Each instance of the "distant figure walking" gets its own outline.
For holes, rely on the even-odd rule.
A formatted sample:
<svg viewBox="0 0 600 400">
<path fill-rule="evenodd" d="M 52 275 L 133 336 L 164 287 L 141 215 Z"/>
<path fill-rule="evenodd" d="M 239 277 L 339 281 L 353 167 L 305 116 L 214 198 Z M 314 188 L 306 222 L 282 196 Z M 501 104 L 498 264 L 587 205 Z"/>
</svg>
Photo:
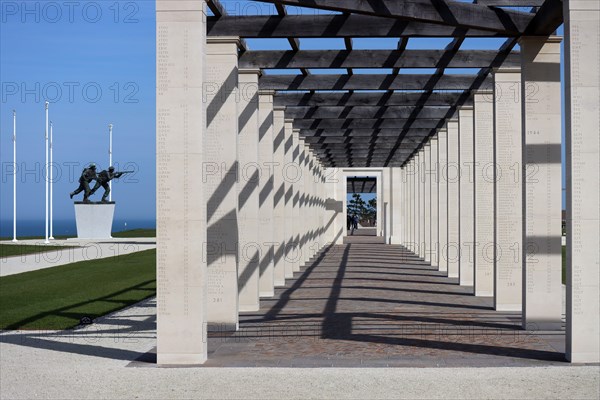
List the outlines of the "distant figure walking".
<svg viewBox="0 0 600 400">
<path fill-rule="evenodd" d="M 347 217 L 347 230 L 351 230 L 353 222 L 352 216 L 348 214 Z"/>
<path fill-rule="evenodd" d="M 359 220 L 357 215 L 355 213 L 352 217 L 352 226 L 351 233 L 353 236 L 354 230 L 358 229 L 358 220 Z"/>
<path fill-rule="evenodd" d="M 83 169 L 80 179 L 79 177 L 79 187 L 75 191 L 70 193 L 70 197 L 71 199 L 76 195 L 83 191 L 84 195 L 83 202 L 89 202 L 88 198 L 90 197 L 91 191 L 89 185 L 92 181 L 97 179 L 96 170 L 96 165 L 92 163 L 89 167 Z"/>
</svg>

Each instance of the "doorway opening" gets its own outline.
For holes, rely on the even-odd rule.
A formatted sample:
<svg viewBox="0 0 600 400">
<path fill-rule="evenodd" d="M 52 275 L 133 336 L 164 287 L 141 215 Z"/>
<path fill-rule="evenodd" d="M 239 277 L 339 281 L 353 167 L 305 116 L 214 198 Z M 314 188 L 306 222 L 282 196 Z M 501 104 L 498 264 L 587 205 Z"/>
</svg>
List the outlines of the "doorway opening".
<svg viewBox="0 0 600 400">
<path fill-rule="evenodd" d="M 382 229 L 378 226 L 377 203 L 377 177 L 373 176 L 347 176 L 346 205 L 346 220 L 347 236 L 378 236 L 378 232 Z"/>
</svg>

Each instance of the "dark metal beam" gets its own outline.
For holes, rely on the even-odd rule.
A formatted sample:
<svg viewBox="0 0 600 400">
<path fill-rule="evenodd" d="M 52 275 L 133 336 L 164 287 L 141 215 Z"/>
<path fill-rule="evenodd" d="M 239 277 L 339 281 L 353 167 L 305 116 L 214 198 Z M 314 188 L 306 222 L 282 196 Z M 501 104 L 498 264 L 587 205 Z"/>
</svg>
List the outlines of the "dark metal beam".
<svg viewBox="0 0 600 400">
<path fill-rule="evenodd" d="M 542 5 L 545 0 L 477 0 L 476 3 L 481 5 L 499 7 L 538 7 Z"/>
<path fill-rule="evenodd" d="M 546 0 L 535 14 L 535 16 L 527 27 L 524 33 L 527 35 L 549 35 L 554 33 L 563 22 L 563 0 Z"/>
<path fill-rule="evenodd" d="M 322 9 L 355 14 L 361 14 L 382 17 L 395 18 L 403 20 L 425 22 L 440 24 L 461 28 L 475 28 L 506 33 L 522 32 L 532 19 L 532 14 L 518 11 L 493 8 L 483 5 L 466 3 L 449 0 L 414 0 L 408 1 L 388 0 L 350 1 L 328 0 L 259 0 L 265 2 L 271 2 L 275 1 L 294 6 Z"/>
<path fill-rule="evenodd" d="M 287 69 L 310 68 L 438 68 L 448 52 L 444 50 L 311 50 L 292 51 L 273 50 L 269 51 L 247 51 L 239 57 L 239 68 L 264 68 Z M 489 67 L 497 54 L 497 50 L 462 50 L 453 55 L 447 64 L 446 68 L 478 68 Z M 515 67 L 520 65 L 520 56 L 518 52 L 512 52 L 505 61 L 506 66 Z"/>
<path fill-rule="evenodd" d="M 518 39 L 514 38 L 508 38 L 502 45 L 499 50 L 495 61 L 493 64 L 496 66 L 500 66 L 505 56 L 510 53 L 516 44 Z M 486 79 L 488 79 L 490 68 L 481 69 L 475 82 L 474 87 L 480 82 L 482 82 Z M 426 139 L 409 155 L 400 159 L 402 165 L 403 165 L 412 158 L 417 151 L 423 146 L 427 139 Z M 394 158 L 398 160 L 400 158 L 392 151 L 390 154 L 390 159 L 385 162 L 383 166 L 387 166 L 390 161 Z M 452 115 L 448 115 L 445 119 L 441 121 L 440 125 L 437 127 L 438 129 L 442 127 L 446 120 L 452 117 Z M 432 130 L 432 135 L 434 135 L 437 130 Z M 546 0 L 549 1 L 554 1 L 552 0 Z"/>
<path fill-rule="evenodd" d="M 511 37 L 519 36 L 520 32 L 502 33 L 479 29 L 457 29 L 453 27 L 435 24 L 359 15 L 289 15 L 285 16 L 239 16 L 207 17 L 207 36 L 238 36 L 248 38 L 277 38 L 300 37 L 306 38 L 349 37 L 363 38 L 368 37 Z"/>
<path fill-rule="evenodd" d="M 211 12 L 218 18 L 227 15 L 226 11 L 222 5 L 218 0 L 206 0 L 207 7 L 211 10 Z"/>
<path fill-rule="evenodd" d="M 288 41 L 292 50 L 292 51 L 296 52 L 300 50 L 300 48 L 299 39 L 291 37 L 287 37 Z M 279 16 L 283 16 L 287 15 L 287 11 L 285 6 L 280 3 L 281 2 L 275 0 L 274 5 Z M 305 68 L 301 68 L 301 73 L 305 76 L 309 74 L 307 70 Z"/>
<path fill-rule="evenodd" d="M 343 119 L 294 119 L 294 127 L 300 129 L 351 129 L 401 129 L 408 120 L 404 119 Z M 436 127 L 440 124 L 440 119 L 417 119 L 411 124 L 411 128 L 427 128 L 432 129 Z"/>
<path fill-rule="evenodd" d="M 261 76 L 259 80 L 260 88 L 268 90 L 448 90 L 455 91 L 471 89 L 477 75 L 445 75 L 432 83 L 430 75 L 423 74 L 377 75 L 358 74 L 352 75 L 312 75 L 308 76 L 296 75 L 275 75 L 267 74 Z M 492 80 L 489 78 L 482 82 L 480 89 L 492 89 Z"/>
<path fill-rule="evenodd" d="M 275 95 L 274 100 L 274 105 L 291 107 L 302 106 L 406 106 L 415 105 L 421 99 L 422 93 L 409 93 L 397 92 L 391 93 L 387 92 L 383 93 L 362 92 L 346 93 L 322 93 L 280 92 Z M 440 93 L 436 92 L 431 94 L 424 105 L 427 106 L 448 106 L 455 105 L 460 98 L 463 92 L 456 92 Z M 472 99 L 466 103 L 472 104 Z"/>
<path fill-rule="evenodd" d="M 336 137 L 326 137 L 306 136 L 305 140 L 307 144 L 317 144 L 326 146 L 333 145 L 347 144 L 356 145 L 363 145 L 371 143 L 372 136 L 358 137 L 346 137 L 342 136 Z M 395 138 L 386 138 L 376 137 L 376 143 L 380 144 L 384 143 L 388 143 L 395 144 Z M 412 138 L 404 138 L 403 143 L 419 144 L 423 137 L 414 137 Z"/>
<path fill-rule="evenodd" d="M 412 116 L 415 106 L 358 106 L 354 107 L 336 106 L 318 106 L 316 107 L 293 107 L 286 109 L 285 114 L 287 118 L 302 119 L 306 118 L 319 119 L 338 119 L 342 118 L 359 119 L 363 118 L 367 119 L 380 118 L 393 119 L 391 118 L 406 119 Z M 420 110 L 419 117 L 428 119 L 439 118 L 443 118 L 447 113 L 450 107 L 446 106 L 436 106 L 432 107 L 425 107 Z"/>
<path fill-rule="evenodd" d="M 308 129 L 300 129 L 300 135 L 307 137 L 305 138 L 316 137 L 338 137 L 358 138 L 361 137 L 371 137 L 376 132 L 379 137 L 390 137 L 396 139 L 402 130 L 402 126 L 398 127 L 400 128 L 394 129 L 319 129 L 314 130 Z M 421 136 L 428 135 L 432 128 L 412 128 L 409 132 L 413 135 Z"/>
</svg>

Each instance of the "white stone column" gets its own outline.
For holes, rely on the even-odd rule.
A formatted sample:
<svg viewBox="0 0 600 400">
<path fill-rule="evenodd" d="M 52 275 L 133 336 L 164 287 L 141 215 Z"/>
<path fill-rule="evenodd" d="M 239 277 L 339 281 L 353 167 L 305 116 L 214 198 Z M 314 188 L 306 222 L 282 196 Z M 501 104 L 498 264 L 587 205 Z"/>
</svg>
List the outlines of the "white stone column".
<svg viewBox="0 0 600 400">
<path fill-rule="evenodd" d="M 478 91 L 474 95 L 474 124 L 475 152 L 475 257 L 474 292 L 476 296 L 493 296 L 494 290 L 494 251 L 495 247 L 494 236 L 494 147 L 493 124 L 493 92 Z"/>
<path fill-rule="evenodd" d="M 293 273 L 296 268 L 295 263 L 297 259 L 296 254 L 296 228 L 297 222 L 295 219 L 294 202 L 294 198 L 296 190 L 295 185 L 296 173 L 296 169 L 294 165 L 294 152 L 293 127 L 293 119 L 286 118 L 284 122 L 284 130 L 285 134 L 284 145 L 284 156 L 283 177 L 285 185 L 285 194 L 284 199 L 285 203 L 284 222 L 285 254 L 284 260 L 285 270 L 285 279 L 293 278 Z"/>
<path fill-rule="evenodd" d="M 415 161 L 413 157 L 408 163 L 406 171 L 406 177 L 408 193 L 408 211 L 407 242 L 407 247 L 409 251 L 414 251 L 415 232 L 415 212 L 414 214 L 415 206 L 415 183 L 414 179 L 415 175 Z"/>
<path fill-rule="evenodd" d="M 579 363 L 600 363 L 599 335 L 600 319 L 600 296 L 598 274 L 600 266 L 600 243 L 598 237 L 600 230 L 599 200 L 600 173 L 600 136 L 597 131 L 600 126 L 600 4 L 594 0 L 565 0 L 564 5 L 565 35 L 566 120 L 567 190 L 567 321 L 566 356 L 569 361 Z"/>
<path fill-rule="evenodd" d="M 408 183 L 407 164 L 401 168 L 401 180 L 402 194 L 401 205 L 402 209 L 401 232 L 401 238 L 400 243 L 407 249 L 408 236 L 409 224 L 409 210 L 410 204 Z"/>
<path fill-rule="evenodd" d="M 320 160 L 315 157 L 318 167 L 316 179 L 314 185 L 316 191 L 316 195 L 318 199 L 317 209 L 319 214 L 317 232 L 317 243 L 316 252 L 320 251 L 327 241 L 327 232 L 329 220 L 327 217 L 327 212 L 325 204 L 327 199 L 326 188 L 324 181 L 324 174 L 325 170 Z"/>
<path fill-rule="evenodd" d="M 460 215 L 460 232 L 459 243 L 460 269 L 459 278 L 461 285 L 468 286 L 473 286 L 475 259 L 475 235 L 474 237 L 475 228 L 474 165 L 475 167 L 474 150 L 474 132 L 473 107 L 464 107 L 459 110 L 459 154 L 460 158 L 458 164 L 459 189 Z M 450 169 L 449 173 L 450 181 L 454 175 Z"/>
<path fill-rule="evenodd" d="M 447 172 L 448 220 L 448 245 L 447 249 L 448 265 L 448 277 L 457 278 L 462 285 L 466 284 L 463 280 L 465 276 L 462 270 L 461 259 L 460 232 L 460 199 L 461 189 L 457 172 L 460 158 L 460 144 L 461 134 L 458 121 L 454 119 L 447 122 L 448 164 Z"/>
<path fill-rule="evenodd" d="M 414 232 L 414 253 L 418 256 L 420 256 L 420 247 L 421 236 L 420 231 L 422 223 L 421 220 L 421 185 L 421 153 L 420 151 L 415 154 L 414 159 L 415 166 L 414 189 L 414 215 L 415 219 L 413 228 Z"/>
<path fill-rule="evenodd" d="M 311 153 L 308 145 L 303 143 L 304 158 L 302 163 L 304 182 L 304 213 L 302 217 L 306 224 L 302 236 L 305 243 L 302 251 L 305 263 L 308 263 L 315 253 L 315 245 L 319 240 L 317 236 L 320 210 L 314 205 L 317 195 L 315 192 L 315 175 L 318 169 L 317 163 Z"/>
<path fill-rule="evenodd" d="M 323 199 L 321 194 L 322 184 L 320 183 L 322 167 L 320 162 L 317 157 L 313 154 L 308 145 L 306 145 L 307 152 L 310 156 L 311 160 L 313 160 L 314 168 L 312 176 L 311 188 L 313 200 L 313 204 L 312 208 L 314 217 L 313 229 L 311 243 L 309 244 L 311 253 L 310 254 L 310 259 L 316 256 L 322 245 L 321 233 L 324 226 L 322 205 Z"/>
<path fill-rule="evenodd" d="M 523 198 L 525 223 L 524 242 L 523 313 L 523 324 L 527 329 L 542 330 L 561 329 L 562 301 L 561 271 L 562 267 L 561 238 L 562 221 L 561 208 L 561 130 L 560 37 L 523 37 L 520 41 L 522 70 L 523 122 L 524 142 L 523 146 L 524 188 Z"/>
<path fill-rule="evenodd" d="M 439 256 L 439 271 L 448 271 L 448 213 L 449 209 L 448 204 L 448 151 L 447 130 L 440 130 L 438 133 L 438 174 L 439 178 L 438 193 L 439 204 L 438 209 L 438 214 Z"/>
<path fill-rule="evenodd" d="M 431 172 L 430 168 L 431 164 L 431 140 L 424 147 L 424 160 L 423 169 L 424 191 L 424 198 L 423 202 L 424 210 L 424 240 L 425 262 L 431 262 L 431 206 L 432 202 L 431 193 Z"/>
<path fill-rule="evenodd" d="M 384 213 L 385 218 L 383 219 L 384 227 L 384 243 L 389 244 L 391 240 L 392 218 L 392 183 L 391 168 L 382 168 L 382 175 L 383 195 L 382 202 Z"/>
<path fill-rule="evenodd" d="M 238 82 L 238 59 L 239 37 L 212 37 L 207 39 L 205 93 L 207 104 L 207 133 L 204 138 L 204 170 L 202 176 L 204 183 L 207 208 L 207 248 L 208 286 L 208 315 L 209 329 L 221 331 L 226 330 L 238 330 L 238 246 L 239 240 L 237 175 L 239 167 L 237 149 L 238 125 L 238 100 L 237 96 Z"/>
<path fill-rule="evenodd" d="M 416 233 L 417 221 L 418 217 L 417 206 L 417 189 L 416 185 L 418 173 L 417 168 L 416 157 L 412 157 L 410 163 L 409 177 L 410 181 L 410 211 L 409 209 L 410 217 L 409 246 L 409 250 L 417 255 L 418 250 L 416 244 L 418 241 L 418 237 Z"/>
<path fill-rule="evenodd" d="M 302 227 L 299 232 L 300 253 L 301 255 L 300 266 L 303 266 L 310 258 L 310 232 L 314 223 L 314 217 L 311 213 L 310 196 L 311 198 L 311 181 L 312 175 L 309 169 L 309 156 L 308 147 L 305 143 L 303 138 L 299 136 L 299 150 L 300 148 L 299 162 L 302 176 L 300 192 L 299 211 L 300 216 L 299 220 L 302 225 Z"/>
<path fill-rule="evenodd" d="M 187 2 L 158 0 L 156 6 L 157 87 L 156 91 L 157 243 L 157 359 L 158 365 L 179 364 L 202 364 L 207 358 L 206 311 L 207 279 L 205 250 L 200 244 L 206 241 L 205 219 L 204 198 L 204 185 L 198 180 L 198 171 L 202 170 L 203 157 L 202 150 L 206 124 L 205 106 L 202 95 L 205 62 L 206 18 L 205 2 L 197 2 L 188 6 Z"/>
<path fill-rule="evenodd" d="M 392 225 L 390 241 L 391 244 L 402 244 L 403 214 L 403 209 L 404 205 L 403 198 L 402 169 L 398 167 L 390 167 L 391 181 L 391 198 L 390 202 L 391 222 Z"/>
<path fill-rule="evenodd" d="M 302 177 L 298 183 L 298 244 L 300 252 L 300 268 L 310 259 L 309 250 L 310 244 L 308 238 L 308 234 L 314 221 L 311 219 L 309 202 L 310 194 L 310 183 L 308 167 L 308 154 L 304 140 L 296 129 L 294 129 L 294 138 L 298 133 L 298 166 Z"/>
<path fill-rule="evenodd" d="M 259 91 L 259 114 L 258 153 L 261 172 L 259 183 L 259 225 L 258 236 L 263 250 L 259 266 L 260 276 L 259 281 L 260 297 L 274 297 L 274 253 L 275 249 L 274 236 L 274 175 L 273 126 L 273 91 Z"/>
<path fill-rule="evenodd" d="M 392 181 L 395 188 L 393 191 L 393 202 L 392 206 L 394 210 L 393 219 L 392 243 L 397 244 L 403 244 L 403 230 L 405 225 L 404 218 L 404 206 L 405 202 L 404 197 L 404 186 L 403 181 L 404 169 L 400 167 L 393 167 L 392 172 Z"/>
<path fill-rule="evenodd" d="M 425 171 L 426 160 L 425 151 L 425 147 L 419 151 L 419 256 L 425 260 L 426 258 L 426 244 L 425 239 L 428 231 L 426 227 L 426 195 L 425 188 L 426 184 Z"/>
<path fill-rule="evenodd" d="M 327 168 L 327 182 L 331 189 L 332 198 L 330 199 L 329 206 L 330 211 L 335 216 L 334 229 L 331 240 L 336 244 L 343 244 L 343 239 L 347 234 L 346 207 L 346 190 L 347 192 L 346 180 L 342 173 L 342 170 L 338 168 Z"/>
<path fill-rule="evenodd" d="M 285 285 L 285 226 L 285 185 L 283 169 L 285 162 L 285 148 L 284 107 L 274 107 L 273 116 L 273 163 L 274 168 L 273 177 L 273 229 L 274 255 L 274 283 L 277 288 Z"/>
<path fill-rule="evenodd" d="M 429 175 L 430 179 L 430 190 L 431 194 L 430 198 L 431 220 L 431 239 L 430 243 L 431 265 L 435 267 L 439 266 L 438 262 L 439 248 L 439 198 L 438 191 L 439 180 L 438 149 L 438 140 L 437 135 L 430 140 L 431 146 L 431 159 L 429 167 L 430 171 Z"/>
<path fill-rule="evenodd" d="M 521 173 L 522 141 L 521 98 L 520 94 L 521 86 L 521 73 L 520 68 L 502 68 L 494 70 L 494 140 L 496 169 L 495 184 L 495 239 L 496 240 L 494 298 L 495 309 L 501 311 L 521 311 L 522 305 L 522 258 L 521 254 L 522 246 L 522 184 Z"/>
<path fill-rule="evenodd" d="M 238 148 L 238 180 L 237 185 L 238 207 L 238 229 L 239 233 L 238 252 L 238 276 L 239 310 L 245 312 L 259 310 L 259 264 L 262 257 L 262 245 L 258 239 L 257 232 L 259 232 L 259 182 L 261 170 L 258 154 L 259 126 L 258 104 L 258 81 L 260 74 L 260 69 L 239 69 L 238 122 L 239 131 L 237 144 Z"/>
<path fill-rule="evenodd" d="M 293 166 L 287 169 L 289 178 L 292 183 L 294 190 L 292 198 L 292 210 L 294 219 L 293 230 L 293 240 L 294 246 L 292 250 L 292 270 L 296 272 L 300 271 L 300 266 L 303 262 L 302 248 L 300 245 L 300 239 L 305 228 L 305 220 L 300 217 L 300 199 L 304 194 L 304 171 L 302 165 L 303 161 L 300 157 L 304 158 L 303 149 L 300 143 L 300 134 L 298 129 L 292 129 L 292 162 Z"/>
</svg>

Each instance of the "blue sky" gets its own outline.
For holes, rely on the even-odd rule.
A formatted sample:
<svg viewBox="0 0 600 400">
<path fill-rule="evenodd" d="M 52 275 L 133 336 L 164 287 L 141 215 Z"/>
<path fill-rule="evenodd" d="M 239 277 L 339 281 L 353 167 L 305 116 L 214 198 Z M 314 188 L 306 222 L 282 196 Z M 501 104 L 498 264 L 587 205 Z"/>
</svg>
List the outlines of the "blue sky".
<svg viewBox="0 0 600 400">
<path fill-rule="evenodd" d="M 44 161 L 44 97 L 50 101 L 50 118 L 54 125 L 54 161 L 60 174 L 54 186 L 55 218 L 60 219 L 74 218 L 69 192 L 75 189 L 83 165 L 93 161 L 103 168 L 108 165 L 108 124 L 113 123 L 113 162 L 120 168 L 135 169 L 137 173 L 113 184 L 114 198 L 119 204 L 114 218 L 145 219 L 155 217 L 155 20 L 154 1 L 122 2 L 116 8 L 114 2 L 80 2 L 71 15 L 63 2 L 28 3 L 31 14 L 26 13 L 23 4 L 1 1 L 0 53 L 0 79 L 2 83 L 2 96 L 0 106 L 0 158 L 2 167 L 0 203 L 0 220 L 12 219 L 12 180 L 8 166 L 12 161 L 12 109 L 17 110 L 18 164 L 21 170 L 18 176 L 18 220 L 44 219 L 44 181 L 40 171 Z M 50 3 L 61 6 L 60 15 L 55 8 L 49 7 Z M 16 12 L 9 3 L 17 6 Z"/>
<path fill-rule="evenodd" d="M 44 161 L 44 98 L 50 100 L 50 118 L 54 124 L 54 160 L 61 174 L 54 187 L 56 219 L 73 219 L 73 209 L 68 195 L 77 185 L 77 179 L 84 165 L 92 161 L 105 168 L 108 162 L 108 123 L 114 124 L 114 161 L 119 168 L 136 169 L 135 175 L 114 184 L 114 198 L 118 203 L 115 219 L 154 219 L 155 213 L 155 1 L 114 1 L 78 2 L 70 10 L 67 2 L 17 2 L 0 0 L 0 80 L 2 84 L 0 104 L 0 220 L 10 220 L 12 216 L 12 177 L 9 169 L 12 162 L 12 109 L 17 110 L 18 126 L 19 204 L 18 219 L 44 219 L 44 182 L 41 171 Z M 273 13 L 272 5 L 243 1 L 222 1 L 230 14 Z M 341 48 L 343 39 L 301 39 L 301 49 Z M 395 48 L 398 39 L 359 39 L 354 42 L 355 48 Z M 247 40 L 251 49 L 288 48 L 287 40 L 279 39 Z M 408 48 L 443 48 L 450 39 L 410 39 Z M 467 39 L 461 49 L 487 48 L 498 39 Z M 472 73 L 469 69 L 455 72 Z"/>
</svg>

